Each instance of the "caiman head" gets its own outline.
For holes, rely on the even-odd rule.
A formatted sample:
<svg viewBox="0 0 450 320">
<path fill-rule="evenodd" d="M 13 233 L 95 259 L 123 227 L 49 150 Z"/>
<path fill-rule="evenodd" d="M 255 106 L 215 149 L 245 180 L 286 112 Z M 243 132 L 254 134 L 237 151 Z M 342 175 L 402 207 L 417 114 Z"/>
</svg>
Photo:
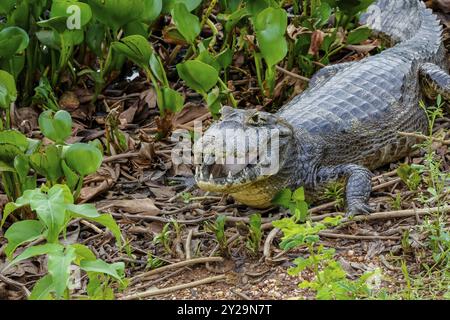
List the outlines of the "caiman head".
<svg viewBox="0 0 450 320">
<path fill-rule="evenodd" d="M 195 178 L 200 189 L 212 192 L 229 194 L 239 202 L 257 208 L 265 208 L 270 206 L 274 197 L 279 191 L 287 186 L 295 172 L 291 172 L 295 153 L 295 138 L 292 126 L 277 115 L 255 110 L 243 110 L 223 107 L 221 120 L 213 124 L 194 145 L 194 151 L 197 165 Z"/>
</svg>

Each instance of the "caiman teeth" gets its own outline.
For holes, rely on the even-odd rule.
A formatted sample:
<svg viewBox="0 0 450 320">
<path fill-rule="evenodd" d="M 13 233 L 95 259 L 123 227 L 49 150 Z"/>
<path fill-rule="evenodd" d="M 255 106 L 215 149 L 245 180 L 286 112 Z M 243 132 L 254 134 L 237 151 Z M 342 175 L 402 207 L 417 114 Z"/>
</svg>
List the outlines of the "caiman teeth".
<svg viewBox="0 0 450 320">
<path fill-rule="evenodd" d="M 203 171 L 200 171 L 200 180 L 203 180 L 204 178 L 204 176 Z"/>
<path fill-rule="evenodd" d="M 215 180 L 214 179 L 213 175 L 211 172 L 209 179 L 211 181 Z"/>
<path fill-rule="evenodd" d="M 199 168 L 200 167 L 196 166 L 195 171 L 195 176 L 198 176 L 199 174 Z"/>
</svg>

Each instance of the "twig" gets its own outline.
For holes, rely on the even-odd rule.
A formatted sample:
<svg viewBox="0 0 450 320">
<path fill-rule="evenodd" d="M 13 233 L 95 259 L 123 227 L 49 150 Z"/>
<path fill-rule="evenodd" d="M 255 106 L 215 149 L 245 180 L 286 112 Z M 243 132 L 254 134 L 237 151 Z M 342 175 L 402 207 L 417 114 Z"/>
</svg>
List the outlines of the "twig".
<svg viewBox="0 0 450 320">
<path fill-rule="evenodd" d="M 190 260 L 191 258 L 191 242 L 193 234 L 193 229 L 190 229 L 187 236 L 185 244 L 185 250 L 186 260 Z"/>
<path fill-rule="evenodd" d="M 131 278 L 130 280 L 132 283 L 142 278 L 146 278 L 159 273 L 165 272 L 165 271 L 173 269 L 187 266 L 196 264 L 212 262 L 222 262 L 224 258 L 220 257 L 205 257 L 201 258 L 188 260 L 183 261 L 169 265 L 143 273 Z"/>
<path fill-rule="evenodd" d="M 120 298 L 120 300 L 133 300 L 138 299 L 165 294 L 181 290 L 194 287 L 201 285 L 210 283 L 226 279 L 226 275 L 218 275 L 220 276 L 215 276 L 188 283 L 161 289 L 154 289 L 140 293 L 130 295 Z"/>
<path fill-rule="evenodd" d="M 134 158 L 139 156 L 139 153 L 126 153 L 122 154 L 119 154 L 107 157 L 106 156 L 103 160 L 103 163 L 107 163 L 112 162 L 118 160 Z"/>
<path fill-rule="evenodd" d="M 430 137 L 422 134 L 415 133 L 399 132 L 399 135 L 407 137 L 412 137 L 423 140 L 427 140 L 431 138 L 433 142 L 436 142 L 441 143 L 445 145 L 450 145 L 450 140 L 445 140 L 434 137 Z"/>
<path fill-rule="evenodd" d="M 326 232 L 319 232 L 319 235 L 325 237 L 330 238 L 343 239 L 364 240 L 398 240 L 402 237 L 396 236 L 378 236 L 374 235 L 374 236 L 353 235 L 345 234 L 341 234 Z"/>
<path fill-rule="evenodd" d="M 277 65 L 276 68 L 276 69 L 289 76 L 306 82 L 310 82 L 310 79 L 294 73 L 283 68 Z"/>
<path fill-rule="evenodd" d="M 280 231 L 279 229 L 275 228 L 268 234 L 264 244 L 263 254 L 266 260 L 270 260 L 270 253 L 271 245 L 274 239 L 278 234 Z"/>
<path fill-rule="evenodd" d="M 196 224 L 213 219 L 215 216 L 204 217 L 196 219 L 188 220 L 169 219 L 161 217 L 156 216 L 134 215 L 122 213 L 110 213 L 113 217 L 118 218 L 126 218 L 132 220 L 147 221 L 151 221 L 151 222 L 155 221 L 165 223 L 170 223 L 175 220 L 177 223 L 182 224 L 186 224 L 191 225 Z"/>
<path fill-rule="evenodd" d="M 160 214 L 166 215 L 170 215 L 182 213 L 196 209 L 200 209 L 204 207 L 200 204 L 198 203 L 194 203 L 185 206 L 179 209 L 173 210 L 171 211 L 161 210 Z"/>
<path fill-rule="evenodd" d="M 241 292 L 239 292 L 233 289 L 230 289 L 230 291 L 244 300 L 253 300 L 250 297 L 245 294 Z"/>
<path fill-rule="evenodd" d="M 410 217 L 415 217 L 416 215 L 421 216 L 437 213 L 446 213 L 450 212 L 450 205 L 445 206 L 429 208 L 427 209 L 405 210 L 386 212 L 373 213 L 368 215 L 358 216 L 351 218 L 345 218 L 341 221 L 344 223 L 348 222 L 365 221 L 369 221 L 385 219 L 405 218 Z"/>
</svg>

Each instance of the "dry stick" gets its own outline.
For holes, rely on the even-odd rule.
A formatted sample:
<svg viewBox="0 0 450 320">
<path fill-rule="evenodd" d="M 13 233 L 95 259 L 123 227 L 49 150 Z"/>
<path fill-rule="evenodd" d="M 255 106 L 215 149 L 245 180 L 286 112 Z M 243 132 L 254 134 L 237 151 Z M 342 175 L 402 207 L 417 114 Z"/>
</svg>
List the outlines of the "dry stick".
<svg viewBox="0 0 450 320">
<path fill-rule="evenodd" d="M 164 223 L 170 223 L 175 219 L 168 219 L 160 217 L 155 216 L 135 215 L 128 214 L 114 213 L 110 213 L 113 217 L 118 218 L 126 218 L 131 220 L 150 221 L 156 221 Z M 209 216 L 211 217 L 204 217 L 196 219 L 188 220 L 175 220 L 177 223 L 190 225 L 195 224 L 206 221 L 210 220 L 215 217 L 213 216 Z"/>
<path fill-rule="evenodd" d="M 187 236 L 185 244 L 185 248 L 186 260 L 190 260 L 191 258 L 191 242 L 193 234 L 193 229 L 190 229 Z"/>
<path fill-rule="evenodd" d="M 220 257 L 205 257 L 201 258 L 183 261 L 169 265 L 143 273 L 131 278 L 130 280 L 132 283 L 142 278 L 146 278 L 159 273 L 169 270 L 177 268 L 196 264 L 212 262 L 222 262 L 224 258 Z"/>
<path fill-rule="evenodd" d="M 271 245 L 274 239 L 278 234 L 280 231 L 279 229 L 275 228 L 268 234 L 268 235 L 264 244 L 264 247 L 263 254 L 266 260 L 270 259 L 270 251 Z"/>
<path fill-rule="evenodd" d="M 319 235 L 325 237 L 330 238 L 343 239 L 364 240 L 398 240 L 402 237 L 396 236 L 375 236 L 377 235 L 371 236 L 353 235 L 345 234 L 341 234 L 326 232 L 319 232 Z"/>
<path fill-rule="evenodd" d="M 306 82 L 310 82 L 310 79 L 294 73 L 283 68 L 277 65 L 276 68 L 276 69 L 289 76 Z"/>
<path fill-rule="evenodd" d="M 431 138 L 422 134 L 413 133 L 399 132 L 399 135 L 408 137 L 412 137 L 423 140 L 427 140 Z M 431 137 L 432 141 L 441 143 L 445 145 L 450 145 L 450 140 L 445 140 L 434 137 Z"/>
<path fill-rule="evenodd" d="M 131 300 L 140 299 L 153 296 L 161 295 L 181 290 L 194 287 L 201 285 L 210 283 L 226 279 L 226 275 L 218 275 L 220 276 L 215 276 L 192 282 L 185 284 L 175 286 L 161 289 L 155 289 L 143 292 L 122 297 L 120 300 Z"/>
<path fill-rule="evenodd" d="M 447 206 L 429 208 L 427 209 L 405 210 L 386 212 L 373 213 L 368 215 L 358 216 L 351 218 L 345 218 L 341 221 L 344 223 L 351 222 L 364 221 L 370 221 L 384 219 L 405 218 L 415 216 L 417 215 L 420 216 L 437 213 L 446 213 L 450 212 L 450 205 L 445 205 Z"/>
</svg>

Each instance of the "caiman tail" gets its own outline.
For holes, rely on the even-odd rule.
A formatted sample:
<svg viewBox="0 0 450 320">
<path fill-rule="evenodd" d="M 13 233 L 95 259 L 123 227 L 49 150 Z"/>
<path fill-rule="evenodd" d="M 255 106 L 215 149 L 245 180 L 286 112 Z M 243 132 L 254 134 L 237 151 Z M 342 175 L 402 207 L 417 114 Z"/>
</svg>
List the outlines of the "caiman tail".
<svg viewBox="0 0 450 320">
<path fill-rule="evenodd" d="M 442 27 L 431 9 L 427 9 L 424 3 L 419 0 L 378 0 L 368 8 L 367 12 L 362 15 L 360 19 L 361 23 L 369 26 L 375 34 L 389 38 L 395 44 L 403 42 L 413 42 L 418 41 L 425 46 L 421 47 L 426 50 L 428 45 L 430 50 L 436 55 L 435 47 L 442 47 L 441 37 L 442 33 Z"/>
</svg>

